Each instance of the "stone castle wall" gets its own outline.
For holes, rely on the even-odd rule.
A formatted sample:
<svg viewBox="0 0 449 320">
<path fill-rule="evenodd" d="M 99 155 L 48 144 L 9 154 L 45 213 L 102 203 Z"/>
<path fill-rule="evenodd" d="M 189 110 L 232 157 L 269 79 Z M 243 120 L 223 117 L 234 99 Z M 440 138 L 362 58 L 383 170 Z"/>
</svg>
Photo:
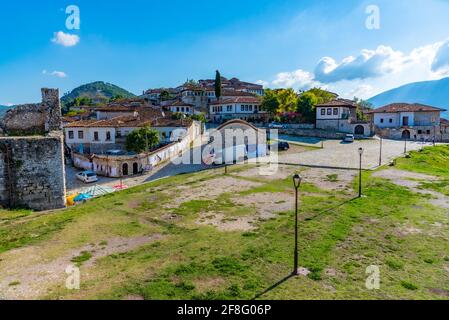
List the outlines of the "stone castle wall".
<svg viewBox="0 0 449 320">
<path fill-rule="evenodd" d="M 0 137 L 0 203 L 3 207 L 14 208 L 29 208 L 37 211 L 61 208 L 65 207 L 65 195 L 66 197 L 63 139 L 62 134 L 56 133 L 43 137 Z"/>
<path fill-rule="evenodd" d="M 64 143 L 62 130 L 62 118 L 58 89 L 42 89 L 42 103 L 22 105 L 10 110 L 0 122 L 0 126 L 3 134 L 0 138 L 0 205 L 9 208 L 28 208 L 40 211 L 61 208 L 65 207 L 66 198 L 64 155 Z"/>
</svg>

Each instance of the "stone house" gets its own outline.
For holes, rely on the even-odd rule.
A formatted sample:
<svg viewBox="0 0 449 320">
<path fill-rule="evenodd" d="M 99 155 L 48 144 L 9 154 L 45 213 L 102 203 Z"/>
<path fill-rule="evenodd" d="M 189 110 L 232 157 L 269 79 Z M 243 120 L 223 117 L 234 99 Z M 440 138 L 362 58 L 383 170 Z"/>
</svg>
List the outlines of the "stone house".
<svg viewBox="0 0 449 320">
<path fill-rule="evenodd" d="M 360 121 L 357 117 L 357 105 L 354 101 L 338 98 L 327 103 L 316 105 L 316 128 L 321 130 L 353 134 L 366 137 L 372 135 L 372 129 L 369 121 Z"/>
<path fill-rule="evenodd" d="M 78 153 L 86 153 L 90 154 L 97 153 L 102 154 L 109 150 L 125 150 L 126 137 L 130 133 L 143 127 L 148 126 L 159 132 L 159 139 L 161 144 L 168 144 L 179 140 L 186 136 L 189 130 L 193 125 L 193 121 L 189 119 L 174 120 L 167 118 L 161 118 L 161 119 L 142 116 L 122 116 L 107 120 L 84 120 L 70 123 L 64 127 L 65 139 L 67 145 L 74 151 Z M 195 129 L 197 135 L 201 134 L 201 127 L 196 124 Z"/>
<path fill-rule="evenodd" d="M 411 139 L 419 141 L 423 139 L 428 141 L 437 140 L 441 140 L 441 112 L 446 110 L 421 104 L 395 103 L 371 111 L 376 132 L 380 136 L 393 139 Z"/>
<path fill-rule="evenodd" d="M 218 124 L 233 119 L 238 119 L 248 121 L 254 120 L 255 121 L 266 121 L 268 118 L 268 113 L 261 109 L 261 98 L 254 96 L 238 96 L 229 98 L 224 97 L 218 101 L 212 102 L 209 108 L 210 119 Z"/>
</svg>

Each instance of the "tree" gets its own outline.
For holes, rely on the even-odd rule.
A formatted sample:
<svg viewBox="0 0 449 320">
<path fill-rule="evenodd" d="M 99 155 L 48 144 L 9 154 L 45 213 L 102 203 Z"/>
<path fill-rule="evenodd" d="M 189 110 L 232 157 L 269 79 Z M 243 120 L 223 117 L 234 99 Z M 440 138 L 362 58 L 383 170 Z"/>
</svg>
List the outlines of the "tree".
<svg viewBox="0 0 449 320">
<path fill-rule="evenodd" d="M 297 111 L 302 114 L 303 118 L 308 122 L 313 123 L 316 119 L 316 104 L 317 106 L 319 100 L 314 93 L 308 91 L 301 94 L 298 100 Z"/>
<path fill-rule="evenodd" d="M 280 104 L 275 90 L 267 89 L 262 99 L 261 106 L 262 110 L 264 110 L 268 112 L 271 116 L 276 116 L 279 112 L 279 108 Z"/>
<path fill-rule="evenodd" d="M 155 130 L 150 128 L 150 126 L 146 126 L 146 127 L 136 130 L 130 133 L 126 138 L 126 149 L 133 152 L 140 153 L 145 151 L 149 151 L 159 144 L 159 133 Z"/>
<path fill-rule="evenodd" d="M 199 121 L 205 123 L 207 122 L 207 120 L 204 114 L 200 113 L 202 114 L 195 114 L 191 116 L 191 119 L 197 121 Z"/>
<path fill-rule="evenodd" d="M 286 113 L 290 112 L 294 112 L 297 110 L 298 98 L 297 94 L 294 90 L 290 88 L 291 89 L 283 89 L 277 90 L 277 95 L 279 103 L 279 112 Z"/>
<path fill-rule="evenodd" d="M 313 88 L 305 92 L 308 92 L 313 93 L 317 99 L 317 104 L 322 104 L 327 103 L 337 98 L 339 96 L 338 95 L 322 89 L 318 88 Z"/>
<path fill-rule="evenodd" d="M 161 92 L 160 96 L 160 100 L 163 101 L 167 101 L 171 99 L 171 95 L 169 91 L 165 90 Z"/>
<path fill-rule="evenodd" d="M 221 100 L 220 99 L 222 95 L 222 86 L 221 75 L 219 71 L 217 69 L 216 73 L 215 86 L 215 93 L 217 100 Z"/>
<path fill-rule="evenodd" d="M 366 111 L 368 111 L 374 109 L 374 105 L 369 102 L 365 100 L 354 97 L 354 101 L 356 102 L 357 106 L 356 115 L 357 113 L 357 119 L 361 121 L 367 121 L 368 119 L 367 115 L 363 112 Z"/>
</svg>

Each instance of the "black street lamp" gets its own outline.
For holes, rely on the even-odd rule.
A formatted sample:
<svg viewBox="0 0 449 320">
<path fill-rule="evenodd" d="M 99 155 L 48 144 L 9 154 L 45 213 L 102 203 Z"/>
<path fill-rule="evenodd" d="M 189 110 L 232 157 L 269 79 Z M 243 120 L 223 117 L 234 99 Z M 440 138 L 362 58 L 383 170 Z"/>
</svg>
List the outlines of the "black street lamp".
<svg viewBox="0 0 449 320">
<path fill-rule="evenodd" d="M 295 189 L 295 241 L 294 262 L 294 266 L 293 275 L 297 276 L 298 274 L 299 276 L 299 268 L 298 259 L 299 261 L 298 252 L 298 199 L 298 192 L 302 181 L 302 177 L 298 174 L 297 174 L 293 176 L 293 180 Z"/>
<path fill-rule="evenodd" d="M 407 154 L 407 135 L 404 135 L 404 154 Z"/>
<path fill-rule="evenodd" d="M 363 148 L 359 148 L 358 152 L 359 152 L 360 159 L 359 172 L 359 198 L 363 197 L 362 196 L 362 157 L 364 150 Z"/>
<path fill-rule="evenodd" d="M 383 137 L 380 137 L 380 148 L 379 163 L 379 167 L 383 166 L 382 165 L 382 157 L 383 141 Z"/>
</svg>

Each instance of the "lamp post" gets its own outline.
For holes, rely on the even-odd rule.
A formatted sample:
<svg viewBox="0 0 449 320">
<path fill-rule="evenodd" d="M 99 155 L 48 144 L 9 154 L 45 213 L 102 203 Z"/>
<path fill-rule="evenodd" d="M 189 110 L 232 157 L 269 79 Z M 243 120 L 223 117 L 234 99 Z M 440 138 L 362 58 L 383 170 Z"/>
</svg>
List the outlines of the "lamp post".
<svg viewBox="0 0 449 320">
<path fill-rule="evenodd" d="M 359 198 L 363 197 L 362 196 L 362 157 L 364 150 L 363 148 L 359 148 L 358 152 L 359 152 L 360 159 L 359 166 Z"/>
<path fill-rule="evenodd" d="M 295 239 L 294 260 L 294 266 L 293 275 L 297 276 L 298 274 L 299 276 L 299 268 L 298 259 L 299 261 L 298 252 L 298 199 L 298 192 L 302 181 L 302 177 L 298 174 L 297 174 L 293 176 L 293 180 L 295 189 Z"/>
<path fill-rule="evenodd" d="M 404 154 L 408 153 L 407 152 L 407 136 L 405 133 L 404 138 Z"/>
<path fill-rule="evenodd" d="M 382 157 L 383 141 L 383 137 L 380 137 L 380 147 L 379 162 L 379 167 L 382 166 Z"/>
</svg>

